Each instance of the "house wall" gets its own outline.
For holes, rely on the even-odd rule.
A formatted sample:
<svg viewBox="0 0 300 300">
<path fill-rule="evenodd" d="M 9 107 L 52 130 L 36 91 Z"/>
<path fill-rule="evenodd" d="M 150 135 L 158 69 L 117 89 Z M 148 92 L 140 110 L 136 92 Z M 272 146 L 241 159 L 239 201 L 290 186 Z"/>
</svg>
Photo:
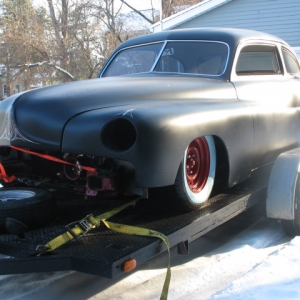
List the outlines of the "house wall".
<svg viewBox="0 0 300 300">
<path fill-rule="evenodd" d="M 294 47 L 294 49 L 297 55 L 298 55 L 299 61 L 300 63 L 300 47 Z"/>
<path fill-rule="evenodd" d="M 213 27 L 227 27 L 244 28 L 262 31 L 275 35 L 283 39 L 293 47 L 300 47 L 300 0 L 233 0 L 206 13 L 188 21 L 174 28 Z"/>
<path fill-rule="evenodd" d="M 24 90 L 24 86 L 18 81 L 13 81 L 11 84 L 11 95 L 18 93 Z M 7 97 L 6 88 L 6 81 L 1 78 L 0 79 L 0 101 L 6 98 Z"/>
</svg>

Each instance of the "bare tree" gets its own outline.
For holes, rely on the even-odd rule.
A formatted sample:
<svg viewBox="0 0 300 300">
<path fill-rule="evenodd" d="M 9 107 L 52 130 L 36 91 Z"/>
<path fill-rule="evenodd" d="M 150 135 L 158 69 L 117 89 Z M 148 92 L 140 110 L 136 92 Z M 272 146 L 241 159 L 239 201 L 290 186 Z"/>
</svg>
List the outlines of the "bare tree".
<svg viewBox="0 0 300 300">
<path fill-rule="evenodd" d="M 163 18 L 164 18 L 168 17 L 191 6 L 199 3 L 205 0 L 162 0 L 162 2 Z"/>
<path fill-rule="evenodd" d="M 52 0 L 47 0 L 49 8 L 49 17 L 51 21 L 50 27 L 47 31 L 52 33 L 51 35 L 53 40 L 51 50 L 52 58 L 50 66 L 55 67 L 57 71 L 59 67 L 66 72 L 60 72 L 61 76 L 60 80 L 63 81 L 75 80 L 95 77 L 101 66 L 110 54 L 120 43 L 128 38 L 121 12 L 121 7 L 116 5 L 116 0 L 59 0 L 55 2 Z M 56 53 L 55 58 L 53 53 Z"/>
<path fill-rule="evenodd" d="M 1 27 L 0 34 L 0 64 L 6 75 L 6 85 L 9 93 L 11 82 L 18 77 L 23 79 L 26 90 L 39 82 L 45 85 L 56 83 L 83 79 L 95 77 L 104 62 L 118 45 L 129 38 L 148 32 L 147 26 L 140 23 L 152 24 L 159 20 L 159 12 L 155 9 L 151 0 L 143 0 L 149 2 L 149 10 L 140 11 L 130 4 L 130 0 L 121 0 L 121 5 L 115 0 L 47 0 L 47 6 L 35 8 L 31 5 L 31 0 L 0 0 L 0 23 Z M 164 17 L 182 8 L 199 2 L 199 0 L 163 0 Z M 129 7 L 132 11 L 126 14 L 121 10 L 125 6 Z M 137 21 L 138 18 L 144 22 Z"/>
<path fill-rule="evenodd" d="M 157 20 L 156 15 L 155 17 L 154 10 L 152 0 L 150 0 L 151 4 L 150 2 L 151 7 L 150 11 L 152 12 L 150 17 L 144 12 L 138 10 L 131 5 L 126 1 L 124 0 L 120 0 L 120 1 L 141 17 L 149 23 L 152 24 L 154 24 Z"/>
<path fill-rule="evenodd" d="M 161 17 L 165 18 L 170 16 L 191 6 L 201 2 L 205 0 L 161 0 L 162 2 L 162 6 L 163 16 Z M 152 0 L 148 0 L 151 13 L 150 15 L 144 12 L 140 11 L 133 6 L 128 3 L 128 0 L 120 0 L 122 3 L 131 9 L 138 15 L 148 22 L 148 23 L 153 24 L 158 21 L 158 16 L 155 12 L 155 9 L 153 8 L 153 4 Z"/>
<path fill-rule="evenodd" d="M 26 69 L 20 69 L 16 66 L 22 62 L 30 61 L 32 58 L 37 56 L 36 50 L 30 46 L 29 42 L 32 29 L 36 27 L 36 23 L 35 12 L 29 0 L 19 0 L 13 1 L 3 0 L 0 2 L 1 6 L 1 16 L 0 18 L 1 30 L 0 34 L 1 38 L 1 47 L 0 49 L 1 53 L 0 64 L 5 67 L 5 72 L 7 95 L 11 95 L 11 83 L 19 77 L 22 77 L 27 90 L 30 86 L 30 78 L 31 74 L 28 73 Z"/>
<path fill-rule="evenodd" d="M 29 89 L 35 79 L 39 79 L 44 84 L 51 84 L 55 82 L 64 82 L 95 77 L 103 63 L 115 47 L 128 38 L 120 13 L 120 7 L 115 7 L 115 1 L 67 0 L 47 0 L 48 10 L 44 8 L 33 9 L 30 0 L 0 0 L 0 21 L 3 28 L 0 32 L 2 42 L 0 48 L 1 53 L 0 64 L 6 67 L 7 88 L 9 92 L 10 83 L 13 77 L 22 76 L 26 89 Z"/>
<path fill-rule="evenodd" d="M 47 0 L 49 8 L 52 25 L 54 32 L 55 38 L 55 42 L 57 47 L 57 51 L 59 56 L 60 68 L 67 71 L 69 70 L 70 58 L 68 48 L 70 42 L 69 37 L 69 13 L 70 7 L 69 0 L 60 0 L 60 9 L 57 8 L 57 12 L 58 16 L 56 15 L 54 7 L 52 0 Z M 69 72 L 61 73 L 62 77 L 61 80 L 64 82 L 68 81 L 73 80 L 73 76 L 68 76 Z"/>
</svg>

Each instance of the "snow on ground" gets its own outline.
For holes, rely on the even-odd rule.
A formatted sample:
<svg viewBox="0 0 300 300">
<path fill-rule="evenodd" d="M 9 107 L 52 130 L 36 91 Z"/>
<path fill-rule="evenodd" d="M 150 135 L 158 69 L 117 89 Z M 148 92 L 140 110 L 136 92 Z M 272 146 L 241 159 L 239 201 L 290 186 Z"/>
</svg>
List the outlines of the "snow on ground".
<svg viewBox="0 0 300 300">
<path fill-rule="evenodd" d="M 275 220 L 268 220 L 261 216 L 250 211 L 242 214 L 204 236 L 190 243 L 189 256 L 178 255 L 175 247 L 171 252 L 172 276 L 168 299 L 241 299 L 246 300 L 255 299 L 300 299 L 300 236 L 292 239 L 284 234 L 279 222 Z M 132 300 L 139 299 L 159 299 L 165 275 L 167 263 L 167 255 L 164 253 L 138 267 L 135 272 L 111 280 L 71 271 L 36 274 L 14 275 L 0 276 L 0 299 L 38 300 L 55 299 L 73 300 L 90 299 Z"/>
</svg>

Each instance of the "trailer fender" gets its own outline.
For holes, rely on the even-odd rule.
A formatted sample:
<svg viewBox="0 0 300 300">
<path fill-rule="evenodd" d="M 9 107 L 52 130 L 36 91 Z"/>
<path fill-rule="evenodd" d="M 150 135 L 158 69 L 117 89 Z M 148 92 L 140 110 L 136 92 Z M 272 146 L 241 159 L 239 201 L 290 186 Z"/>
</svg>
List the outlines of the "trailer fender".
<svg viewBox="0 0 300 300">
<path fill-rule="evenodd" d="M 298 178 L 300 167 L 300 148 L 297 148 L 280 154 L 273 165 L 269 180 L 267 194 L 266 209 L 267 217 L 271 218 L 287 220 L 294 220 L 295 212 L 295 206 L 297 202 L 295 200 L 295 196 Z"/>
</svg>

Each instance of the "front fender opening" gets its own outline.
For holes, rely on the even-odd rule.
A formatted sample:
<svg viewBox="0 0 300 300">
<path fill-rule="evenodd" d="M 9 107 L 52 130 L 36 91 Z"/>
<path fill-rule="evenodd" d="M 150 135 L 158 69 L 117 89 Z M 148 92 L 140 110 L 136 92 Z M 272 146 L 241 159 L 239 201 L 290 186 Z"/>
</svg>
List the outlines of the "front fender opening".
<svg viewBox="0 0 300 300">
<path fill-rule="evenodd" d="M 137 133 L 135 128 L 133 124 L 129 121 L 125 119 L 117 119 L 112 121 L 105 125 L 103 129 L 101 137 L 103 145 L 109 149 L 114 151 L 121 152 L 128 150 L 135 144 L 137 137 Z"/>
</svg>

